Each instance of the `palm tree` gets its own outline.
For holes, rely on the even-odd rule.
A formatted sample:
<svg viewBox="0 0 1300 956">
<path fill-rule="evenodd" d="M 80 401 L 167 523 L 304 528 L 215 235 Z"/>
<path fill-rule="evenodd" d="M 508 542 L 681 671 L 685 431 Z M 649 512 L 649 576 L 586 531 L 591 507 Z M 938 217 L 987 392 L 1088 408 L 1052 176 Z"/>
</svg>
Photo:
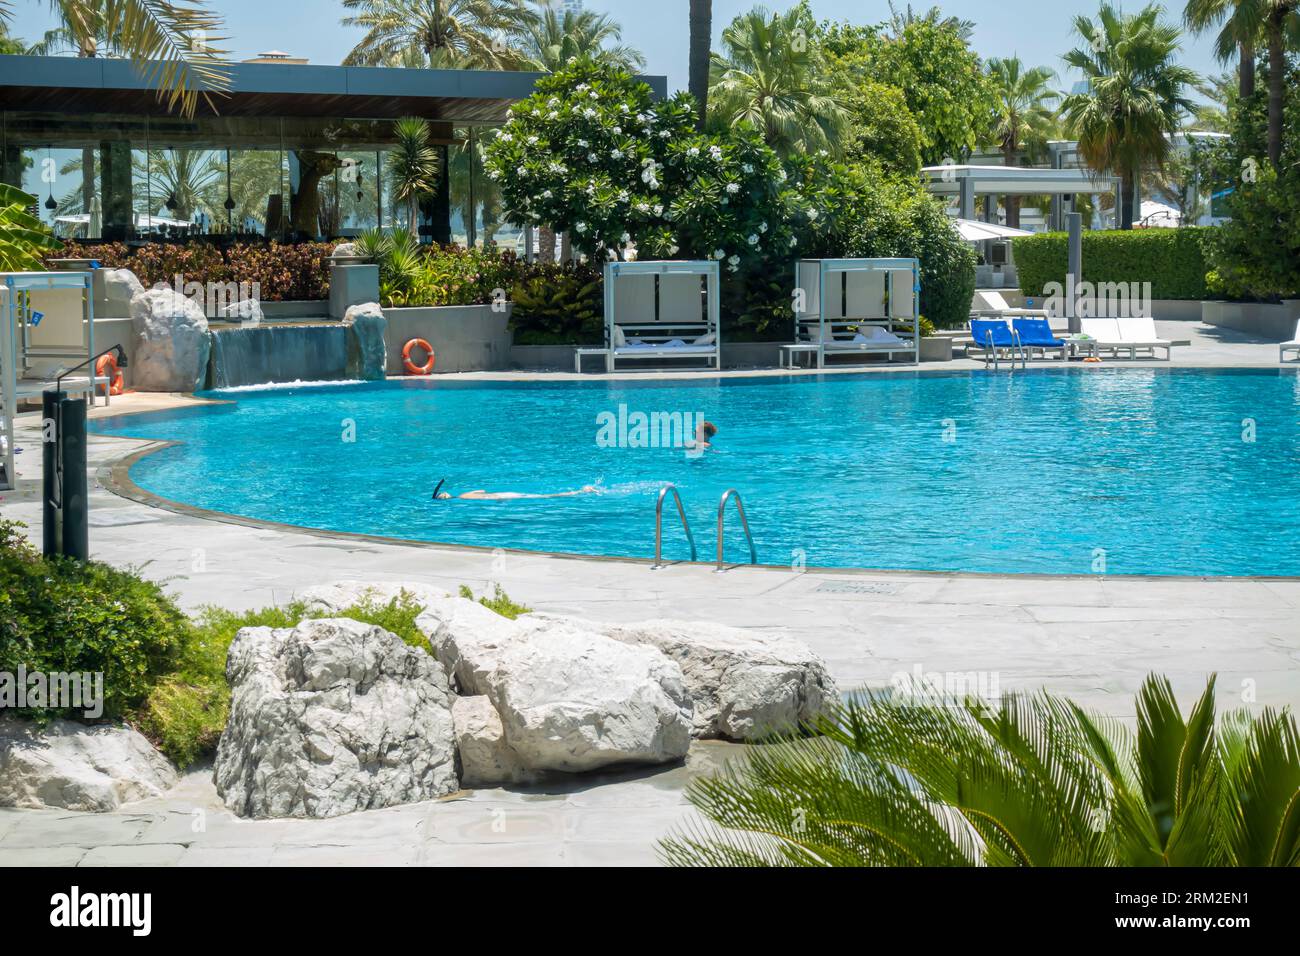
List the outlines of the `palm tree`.
<svg viewBox="0 0 1300 956">
<path fill-rule="evenodd" d="M 770 13 L 761 5 L 735 19 L 722 33 L 722 53 L 714 55 L 709 96 L 712 104 L 710 121 L 726 127 L 748 122 L 761 131 L 767 143 L 782 154 L 840 146 L 840 134 L 848 120 L 847 112 L 827 88 L 818 48 L 806 38 L 804 24 L 806 9 L 801 3 L 786 13 Z"/>
<path fill-rule="evenodd" d="M 1250 7 L 1265 14 L 1264 25 L 1269 58 L 1268 127 L 1268 157 L 1274 168 L 1279 167 L 1281 161 L 1284 118 L 1284 97 L 1287 69 L 1287 57 L 1286 48 L 1288 39 L 1295 40 L 1300 31 L 1300 4 L 1295 0 L 1256 0 Z"/>
<path fill-rule="evenodd" d="M 443 168 L 440 155 L 430 142 L 431 135 L 428 121 L 417 117 L 405 117 L 394 124 L 395 145 L 388 157 L 389 174 L 392 182 L 392 194 L 395 201 L 407 203 L 409 211 L 409 229 L 412 237 L 418 237 L 419 211 L 419 200 L 437 191 Z"/>
<path fill-rule="evenodd" d="M 1015 165 L 1022 149 L 1034 151 L 1042 148 L 1055 130 L 1056 116 L 1053 104 L 1060 96 L 1048 86 L 1056 77 L 1055 72 L 1045 67 L 1025 69 L 1018 57 L 989 59 L 985 70 L 993 80 L 997 95 L 997 110 L 993 132 L 1003 152 L 1005 166 Z M 1019 228 L 1020 196 L 1007 196 L 1007 226 Z"/>
<path fill-rule="evenodd" d="M 524 37 L 525 54 L 533 67 L 548 72 L 555 72 L 577 57 L 582 56 L 632 72 L 645 69 L 645 57 L 636 49 L 618 43 L 622 34 L 621 26 L 609 16 L 585 10 L 571 10 L 557 11 L 550 0 L 532 0 L 539 8 Z"/>
<path fill-rule="evenodd" d="M 822 735 L 806 741 L 789 736 L 776 743 L 750 748 L 750 756 L 688 786 L 687 797 L 708 822 L 681 830 L 660 845 L 666 860 L 674 865 L 1073 866 L 1300 866 L 1300 735 L 1290 711 L 1235 712 L 1215 725 L 1214 678 L 1184 721 L 1168 680 L 1152 675 L 1138 692 L 1136 733 L 1118 721 L 1090 715 L 1070 701 L 1043 693 L 1034 696 L 1006 695 L 996 707 L 973 698 L 955 702 L 919 685 L 855 698 L 813 728 Z"/>
<path fill-rule="evenodd" d="M 54 45 L 76 50 L 79 56 L 94 57 L 106 53 L 135 60 L 169 108 L 191 117 L 201 99 L 211 105 L 214 97 L 229 88 L 229 74 L 224 62 L 225 51 L 217 46 L 226 39 L 218 34 L 224 28 L 220 16 L 205 8 L 205 0 L 52 0 L 50 4 L 61 25 L 33 48 L 33 52 L 47 52 Z M 7 18 L 10 12 L 7 4 L 0 5 L 0 17 Z"/>
<path fill-rule="evenodd" d="M 1216 27 L 1221 27 L 1215 39 L 1215 55 L 1221 63 L 1229 63 L 1234 56 L 1239 58 L 1238 83 L 1239 95 L 1244 99 L 1254 95 L 1256 83 L 1256 44 L 1259 37 L 1259 23 L 1251 8 L 1257 5 L 1257 0 L 1188 0 L 1184 13 L 1184 23 L 1198 35 Z"/>
<path fill-rule="evenodd" d="M 973 37 L 976 24 L 972 21 L 953 16 L 945 17 L 941 9 L 936 6 L 919 15 L 914 12 L 909 3 L 903 11 L 899 11 L 891 0 L 889 4 L 890 12 L 889 27 L 893 37 L 900 37 L 910 24 L 924 22 L 936 27 L 951 29 L 964 41 L 969 42 Z"/>
<path fill-rule="evenodd" d="M 1106 2 L 1102 4 L 1096 22 L 1084 15 L 1074 18 L 1075 30 L 1086 42 L 1064 56 L 1067 63 L 1084 74 L 1088 89 L 1065 97 L 1061 112 L 1077 141 L 1083 158 L 1097 171 L 1110 170 L 1121 178 L 1123 193 L 1119 218 L 1122 229 L 1132 228 L 1134 198 L 1143 169 L 1163 166 L 1171 147 L 1167 138 L 1179 129 L 1181 115 L 1194 109 L 1184 90 L 1198 82 L 1196 73 L 1172 61 L 1179 48 L 1180 30 L 1161 21 L 1161 8 L 1153 4 L 1134 15 L 1123 14 Z"/>
<path fill-rule="evenodd" d="M 697 131 L 703 131 L 707 118 L 709 91 L 711 80 L 712 7 L 712 0 L 690 0 L 689 15 L 689 92 L 696 101 L 698 110 Z"/>
<path fill-rule="evenodd" d="M 515 69 L 525 65 L 526 58 L 517 41 L 534 17 L 521 0 L 342 0 L 345 9 L 356 13 L 343 18 L 342 25 L 366 29 L 366 34 L 343 61 L 345 65 L 423 66 L 428 68 Z"/>
</svg>

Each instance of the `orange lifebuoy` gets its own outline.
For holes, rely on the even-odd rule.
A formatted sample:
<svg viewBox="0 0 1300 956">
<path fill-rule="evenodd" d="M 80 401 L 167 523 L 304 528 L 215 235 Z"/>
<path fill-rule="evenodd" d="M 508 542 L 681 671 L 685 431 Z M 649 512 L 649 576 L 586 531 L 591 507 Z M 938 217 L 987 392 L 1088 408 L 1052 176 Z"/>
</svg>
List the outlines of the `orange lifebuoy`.
<svg viewBox="0 0 1300 956">
<path fill-rule="evenodd" d="M 114 355 L 110 353 L 100 357 L 96 363 L 95 370 L 96 377 L 106 377 L 111 369 L 111 377 L 107 385 L 109 395 L 118 396 L 124 394 L 125 390 L 124 376 L 119 367 Z M 98 382 L 96 388 L 103 387 Z"/>
<path fill-rule="evenodd" d="M 405 345 L 402 352 L 403 362 L 406 373 L 410 375 L 429 375 L 433 371 L 436 359 L 434 351 L 430 344 L 424 339 L 416 338 L 408 341 Z M 427 355 L 427 362 L 422 366 L 417 366 L 412 362 L 410 357 L 412 352 L 416 348 L 423 349 Z"/>
</svg>

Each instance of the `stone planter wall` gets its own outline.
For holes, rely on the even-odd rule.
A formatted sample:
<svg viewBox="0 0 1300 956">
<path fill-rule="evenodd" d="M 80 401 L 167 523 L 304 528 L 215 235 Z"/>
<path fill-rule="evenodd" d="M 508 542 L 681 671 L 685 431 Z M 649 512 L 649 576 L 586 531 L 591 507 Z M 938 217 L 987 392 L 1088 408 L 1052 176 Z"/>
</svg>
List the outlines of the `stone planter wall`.
<svg viewBox="0 0 1300 956">
<path fill-rule="evenodd" d="M 1206 324 L 1241 331 L 1266 340 L 1281 342 L 1291 340 L 1296 329 L 1296 324 L 1300 317 L 1300 309 L 1295 299 L 1282 304 L 1277 304 L 1207 301 L 1201 303 L 1202 319 Z"/>
<path fill-rule="evenodd" d="M 389 375 L 403 375 L 402 348 L 411 338 L 422 338 L 432 346 L 436 354 L 435 373 L 506 370 L 511 367 L 511 335 L 508 326 L 512 305 L 507 304 L 505 311 L 497 312 L 489 305 L 383 309 L 388 322 L 386 334 Z M 569 363 L 571 368 L 572 354 L 570 349 Z"/>
</svg>

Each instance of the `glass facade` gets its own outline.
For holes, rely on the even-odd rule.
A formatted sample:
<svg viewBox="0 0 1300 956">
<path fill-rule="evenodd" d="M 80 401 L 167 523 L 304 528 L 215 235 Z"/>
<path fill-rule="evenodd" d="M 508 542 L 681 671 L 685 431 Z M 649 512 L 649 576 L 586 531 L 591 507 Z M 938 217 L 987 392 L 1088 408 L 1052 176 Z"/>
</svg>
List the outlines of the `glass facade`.
<svg viewBox="0 0 1300 956">
<path fill-rule="evenodd" d="M 0 179 L 39 197 L 38 214 L 62 238 L 121 241 L 204 236 L 261 237 L 298 241 L 354 237 L 372 228 L 405 228 L 410 212 L 393 198 L 387 159 L 392 143 L 392 121 L 303 118 L 137 116 L 6 111 L 2 114 L 3 144 Z M 447 152 L 451 240 L 469 247 L 495 242 L 508 249 L 520 244 L 519 230 L 503 223 L 499 192 L 483 170 L 483 146 L 495 131 L 488 127 L 457 126 Z M 420 232 L 425 238 L 439 234 L 431 222 L 435 205 L 427 202 L 421 212 Z"/>
</svg>

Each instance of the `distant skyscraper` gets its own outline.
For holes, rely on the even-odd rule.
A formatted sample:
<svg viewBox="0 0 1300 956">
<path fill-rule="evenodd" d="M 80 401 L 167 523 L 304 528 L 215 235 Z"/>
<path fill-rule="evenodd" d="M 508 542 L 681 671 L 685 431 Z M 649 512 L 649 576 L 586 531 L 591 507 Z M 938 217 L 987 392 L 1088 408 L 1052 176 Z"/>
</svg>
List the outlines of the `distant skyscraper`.
<svg viewBox="0 0 1300 956">
<path fill-rule="evenodd" d="M 562 0 L 562 5 L 564 13 L 571 13 L 576 15 L 582 12 L 583 4 L 583 0 Z"/>
</svg>

